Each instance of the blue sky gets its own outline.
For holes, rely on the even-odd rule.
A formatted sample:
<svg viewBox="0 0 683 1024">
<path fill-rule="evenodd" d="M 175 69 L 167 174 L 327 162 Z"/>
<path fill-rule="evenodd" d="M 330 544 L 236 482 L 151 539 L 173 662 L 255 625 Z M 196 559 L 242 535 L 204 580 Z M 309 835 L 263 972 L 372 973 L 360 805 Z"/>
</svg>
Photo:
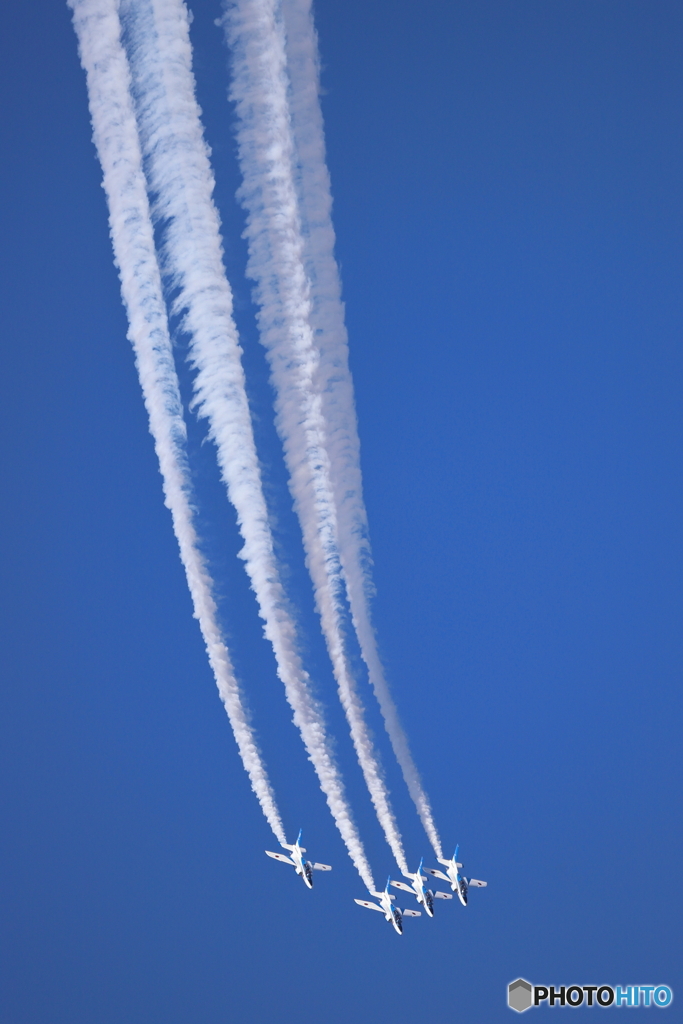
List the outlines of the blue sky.
<svg viewBox="0 0 683 1024">
<path fill-rule="evenodd" d="M 289 716 L 237 553 L 239 540 L 201 425 L 192 425 L 193 457 L 206 543 L 221 587 L 221 611 L 289 832 L 303 828 L 312 857 L 335 865 L 311 892 L 262 852 L 274 842 L 249 787 L 206 661 L 171 530 L 126 332 L 74 36 L 65 4 L 54 0 L 7 4 L 3 37 L 2 275 L 4 302 L 3 447 L 2 784 L 2 1020 L 10 1024 L 262 1024 L 284 1014 L 306 1023 L 506 1020 L 505 986 L 519 974 L 536 983 L 668 983 L 681 992 L 680 896 L 681 440 L 681 128 L 683 11 L 671 2 L 375 2 L 318 0 L 325 116 L 377 588 L 374 612 L 388 674 L 447 848 L 459 842 L 467 871 L 490 882 L 466 907 L 438 905 L 435 920 L 408 921 L 402 938 L 351 902 L 364 891 L 338 837 Z M 311 667 L 328 710 L 358 821 L 377 879 L 391 871 L 391 860 L 362 784 L 319 635 L 273 422 L 266 363 L 256 335 L 245 262 L 225 53 L 214 0 L 195 0 L 193 28 L 199 93 L 210 145 L 260 450 Z M 372 711 L 410 861 L 427 854 L 427 844 Z"/>
</svg>

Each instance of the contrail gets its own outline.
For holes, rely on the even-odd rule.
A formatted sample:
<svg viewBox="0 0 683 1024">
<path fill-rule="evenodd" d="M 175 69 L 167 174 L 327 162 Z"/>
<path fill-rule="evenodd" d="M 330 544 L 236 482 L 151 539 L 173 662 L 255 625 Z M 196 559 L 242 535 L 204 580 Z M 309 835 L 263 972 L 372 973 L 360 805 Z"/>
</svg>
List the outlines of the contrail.
<svg viewBox="0 0 683 1024">
<path fill-rule="evenodd" d="M 162 226 L 162 266 L 175 292 L 174 307 L 190 340 L 190 358 L 195 371 L 194 401 L 200 415 L 208 419 L 210 436 L 216 444 L 221 474 L 236 512 L 244 546 L 241 553 L 276 660 L 278 674 L 333 817 L 355 865 L 369 890 L 374 890 L 374 879 L 353 819 L 322 714 L 297 650 L 296 629 L 280 578 L 254 440 L 237 333 L 232 314 L 232 293 L 223 268 L 219 217 L 212 198 L 214 181 L 196 100 L 187 9 L 181 0 L 128 1 L 122 5 L 139 129 L 154 217 Z"/>
<path fill-rule="evenodd" d="M 186 431 L 160 279 L 134 112 L 131 99 L 129 70 L 122 44 L 117 0 L 69 0 L 78 39 L 81 62 L 86 74 L 93 135 L 103 172 L 115 262 L 119 270 L 122 294 L 129 321 L 128 337 L 131 341 L 162 476 L 165 502 L 170 511 L 194 607 L 220 695 L 226 709 L 251 786 L 278 841 L 285 842 L 285 833 L 268 775 L 246 714 L 228 651 L 220 635 L 210 576 L 198 547 L 191 502 L 191 487 L 185 452 Z"/>
<path fill-rule="evenodd" d="M 350 518 L 337 500 L 332 480 L 335 469 L 332 458 L 338 461 L 337 446 L 328 447 L 326 410 L 321 393 L 321 379 L 330 379 L 329 370 L 322 365 L 312 325 L 312 305 L 294 176 L 296 156 L 290 121 L 284 32 L 276 0 L 233 0 L 225 5 L 224 27 L 233 58 L 233 80 L 231 91 L 238 115 L 237 141 L 243 180 L 239 195 L 247 211 L 248 273 L 255 281 L 261 339 L 266 347 L 276 390 L 276 423 L 283 443 L 296 510 L 300 520 L 309 569 L 322 626 L 358 758 L 380 823 L 401 871 L 407 871 L 402 842 L 346 652 L 344 636 L 345 570 L 340 559 L 340 542 L 346 542 L 349 526 L 341 530 L 340 511 Z M 353 410 L 352 392 L 348 400 Z"/>
<path fill-rule="evenodd" d="M 317 386 L 321 394 L 327 431 L 326 446 L 337 511 L 339 550 L 352 618 L 361 650 L 397 761 L 428 837 L 438 858 L 442 856 L 441 844 L 429 799 L 424 789 L 383 670 L 369 608 L 374 591 L 366 509 L 363 500 L 359 442 L 339 272 L 334 254 L 335 236 L 331 215 L 332 203 L 329 173 L 326 163 L 323 120 L 319 99 L 319 54 L 310 0 L 282 0 L 290 87 L 289 98 L 293 138 L 296 152 L 296 180 L 303 240 L 304 266 L 310 284 L 311 309 L 309 319 L 320 353 Z"/>
</svg>

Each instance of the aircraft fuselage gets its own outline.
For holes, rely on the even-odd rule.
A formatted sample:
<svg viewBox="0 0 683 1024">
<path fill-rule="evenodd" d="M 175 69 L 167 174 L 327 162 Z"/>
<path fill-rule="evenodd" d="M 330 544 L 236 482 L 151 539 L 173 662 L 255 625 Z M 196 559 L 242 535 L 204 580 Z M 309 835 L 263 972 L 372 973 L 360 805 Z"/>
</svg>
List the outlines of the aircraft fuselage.
<svg viewBox="0 0 683 1024">
<path fill-rule="evenodd" d="M 423 862 L 421 859 L 417 872 L 413 873 L 404 873 L 405 877 L 410 879 L 411 887 L 416 897 L 418 902 L 423 908 L 429 917 L 434 917 L 434 896 L 431 890 L 426 888 L 424 884 L 426 877 L 422 873 L 422 868 Z"/>
<path fill-rule="evenodd" d="M 295 864 L 296 873 L 300 875 L 304 883 L 309 889 L 313 889 L 313 871 L 311 863 L 303 859 L 303 852 L 298 843 L 291 846 L 291 857 Z"/>
<path fill-rule="evenodd" d="M 466 880 L 460 875 L 459 870 L 460 865 L 456 862 L 455 857 L 448 862 L 443 862 L 447 868 L 448 881 L 450 881 L 452 890 L 457 893 L 459 899 L 463 906 L 467 906 L 468 892 L 468 888 Z"/>
<path fill-rule="evenodd" d="M 392 923 L 394 928 L 399 935 L 403 934 L 403 920 L 401 912 L 398 908 L 392 908 Z"/>
<path fill-rule="evenodd" d="M 396 932 L 400 935 L 403 933 L 403 916 L 399 908 L 393 905 L 393 896 L 386 890 L 374 894 L 380 901 L 381 906 L 385 913 L 385 919 L 391 922 Z"/>
<path fill-rule="evenodd" d="M 432 891 L 423 889 L 423 897 L 419 900 L 422 904 L 428 916 L 433 917 L 434 915 L 434 903 Z"/>
</svg>

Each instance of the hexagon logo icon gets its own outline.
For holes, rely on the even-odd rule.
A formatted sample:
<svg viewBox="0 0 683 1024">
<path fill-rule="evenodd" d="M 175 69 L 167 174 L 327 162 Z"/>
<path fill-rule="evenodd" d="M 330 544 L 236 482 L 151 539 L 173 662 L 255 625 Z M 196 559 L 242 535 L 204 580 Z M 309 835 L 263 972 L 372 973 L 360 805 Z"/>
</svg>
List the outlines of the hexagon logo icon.
<svg viewBox="0 0 683 1024">
<path fill-rule="evenodd" d="M 508 1006 L 518 1012 L 522 1012 L 531 1007 L 532 1003 L 532 985 L 525 980 L 520 978 L 508 985 Z"/>
</svg>

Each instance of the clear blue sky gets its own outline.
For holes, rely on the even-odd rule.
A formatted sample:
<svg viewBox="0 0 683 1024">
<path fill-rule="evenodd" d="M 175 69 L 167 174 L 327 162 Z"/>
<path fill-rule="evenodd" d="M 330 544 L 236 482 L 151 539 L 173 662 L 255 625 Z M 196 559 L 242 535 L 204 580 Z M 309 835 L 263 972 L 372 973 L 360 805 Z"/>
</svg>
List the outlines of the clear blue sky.
<svg viewBox="0 0 683 1024">
<path fill-rule="evenodd" d="M 318 0 L 325 115 L 377 585 L 375 617 L 390 679 L 447 848 L 460 841 L 466 871 L 490 883 L 467 906 L 439 905 L 435 920 L 408 921 L 402 938 L 351 901 L 364 892 L 332 824 L 287 710 L 236 551 L 240 543 L 201 427 L 192 428 L 204 532 L 222 587 L 222 612 L 288 829 L 303 827 L 311 855 L 335 866 L 311 891 L 262 852 L 274 842 L 251 793 L 206 661 L 171 531 L 126 333 L 73 30 L 62 0 L 9 1 L 3 9 L 1 195 L 3 320 L 2 429 L 3 647 L 0 1016 L 4 1024 L 260 1024 L 286 1018 L 309 1024 L 506 1021 L 505 986 L 520 974 L 535 983 L 668 983 L 681 1001 L 681 350 L 683 7 L 668 0 L 392 0 Z M 319 681 L 375 874 L 384 877 L 392 865 L 355 763 L 315 620 L 273 423 L 267 375 L 246 283 L 227 73 L 216 0 L 193 0 L 197 74 L 218 181 L 217 191 L 262 457 L 305 633 L 307 663 Z M 393 763 L 384 758 L 411 862 L 429 850 Z"/>
</svg>

